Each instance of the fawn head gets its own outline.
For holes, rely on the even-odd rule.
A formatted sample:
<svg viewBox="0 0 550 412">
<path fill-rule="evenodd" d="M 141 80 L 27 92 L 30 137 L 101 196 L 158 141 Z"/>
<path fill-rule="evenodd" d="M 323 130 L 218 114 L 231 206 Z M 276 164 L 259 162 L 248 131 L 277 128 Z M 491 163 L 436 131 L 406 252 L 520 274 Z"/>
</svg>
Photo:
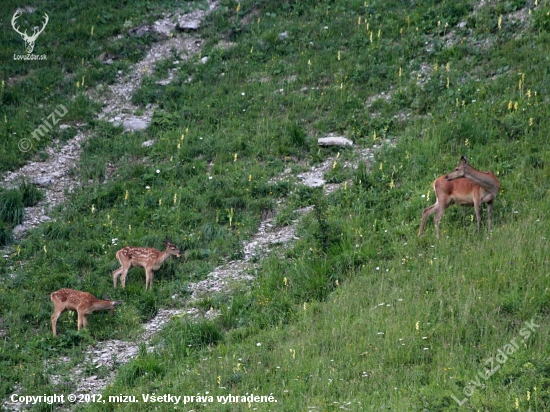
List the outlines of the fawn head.
<svg viewBox="0 0 550 412">
<path fill-rule="evenodd" d="M 170 255 L 175 255 L 173 256 L 179 257 L 181 256 L 181 252 L 175 244 L 173 244 L 171 240 L 167 237 L 164 243 L 166 250 Z"/>
<path fill-rule="evenodd" d="M 112 303 L 112 307 L 110 311 L 111 316 L 114 316 L 115 307 L 121 304 L 125 301 L 121 300 L 112 300 L 108 297 L 106 293 L 104 293 L 103 296 L 103 300 L 108 301 Z"/>
</svg>

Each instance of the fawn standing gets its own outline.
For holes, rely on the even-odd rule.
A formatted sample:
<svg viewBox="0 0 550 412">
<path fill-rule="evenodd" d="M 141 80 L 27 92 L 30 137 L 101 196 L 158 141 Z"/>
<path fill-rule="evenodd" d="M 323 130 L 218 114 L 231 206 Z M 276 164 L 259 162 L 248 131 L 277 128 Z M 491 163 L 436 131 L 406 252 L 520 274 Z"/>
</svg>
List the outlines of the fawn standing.
<svg viewBox="0 0 550 412">
<path fill-rule="evenodd" d="M 86 315 L 99 310 L 110 310 L 113 316 L 115 307 L 123 302 L 122 300 L 113 301 L 104 296 L 104 300 L 99 299 L 87 292 L 83 292 L 65 288 L 54 292 L 49 296 L 54 306 L 54 312 L 51 317 L 52 328 L 54 336 L 57 336 L 56 324 L 60 314 L 67 310 L 76 311 L 78 315 L 78 331 L 83 327 L 87 327 L 87 320 Z"/>
<path fill-rule="evenodd" d="M 117 279 L 120 274 L 121 285 L 125 289 L 125 283 L 128 270 L 133 266 L 145 268 L 146 276 L 146 290 L 153 286 L 154 271 L 158 270 L 164 261 L 165 261 L 172 255 L 178 257 L 182 256 L 180 251 L 167 236 L 164 245 L 166 250 L 161 252 L 154 248 L 136 247 L 128 246 L 120 250 L 115 254 L 121 265 L 120 268 L 112 272 L 114 288 L 117 288 Z"/>
</svg>

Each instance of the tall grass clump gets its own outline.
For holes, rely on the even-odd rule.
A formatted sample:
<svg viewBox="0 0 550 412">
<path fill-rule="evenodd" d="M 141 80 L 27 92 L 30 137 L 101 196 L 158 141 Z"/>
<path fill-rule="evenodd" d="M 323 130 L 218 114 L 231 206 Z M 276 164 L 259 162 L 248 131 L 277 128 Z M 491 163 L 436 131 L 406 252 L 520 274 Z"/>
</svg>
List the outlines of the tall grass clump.
<svg viewBox="0 0 550 412">
<path fill-rule="evenodd" d="M 19 186 L 19 190 L 22 196 L 22 202 L 25 207 L 33 207 L 44 198 L 44 193 L 37 189 L 36 185 L 31 183 L 24 179 Z"/>
<path fill-rule="evenodd" d="M 4 223 L 0 223 L 0 246 L 4 246 L 10 244 L 13 238 L 13 234 L 11 228 L 7 227 L 8 226 Z"/>
<path fill-rule="evenodd" d="M 21 191 L 17 189 L 8 189 L 0 192 L 0 220 L 13 227 L 14 226 L 22 222 L 24 217 L 24 210 L 23 195 Z"/>
<path fill-rule="evenodd" d="M 301 148 L 301 147 L 305 146 L 306 142 L 306 137 L 307 135 L 305 130 L 296 122 L 290 122 L 287 127 L 287 131 L 290 139 L 290 143 L 294 146 Z"/>
</svg>

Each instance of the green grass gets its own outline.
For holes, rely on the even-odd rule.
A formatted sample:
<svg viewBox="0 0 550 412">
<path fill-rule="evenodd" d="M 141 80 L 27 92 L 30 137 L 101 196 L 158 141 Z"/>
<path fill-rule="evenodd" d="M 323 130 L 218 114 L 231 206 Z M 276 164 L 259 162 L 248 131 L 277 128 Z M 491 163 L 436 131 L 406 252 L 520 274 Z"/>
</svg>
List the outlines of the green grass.
<svg viewBox="0 0 550 412">
<path fill-rule="evenodd" d="M 40 191 L 30 182 L 24 180 L 19 183 L 18 187 L 10 189 L 0 190 L 0 246 L 8 245 L 12 239 L 12 229 L 23 221 L 25 212 L 24 208 L 35 206 L 39 201 L 43 199 L 44 194 Z"/>
<path fill-rule="evenodd" d="M 2 83 L 0 90 L 0 133 L 3 143 L 0 149 L 0 172 L 11 170 L 22 165 L 54 139 L 62 137 L 63 132 L 56 126 L 38 139 L 32 137 L 32 133 L 61 103 L 69 110 L 63 118 L 64 123 L 89 121 L 95 118 L 98 109 L 82 92 L 102 84 L 114 83 L 118 70 L 127 70 L 130 65 L 144 58 L 144 52 L 156 39 L 149 35 L 140 38 L 127 36 L 128 29 L 144 22 L 154 22 L 154 14 L 166 9 L 163 2 L 140 1 L 132 3 L 132 7 L 124 7 L 120 2 L 110 1 L 92 5 L 75 1 L 41 1 L 33 5 L 35 13 L 23 13 L 15 24 L 30 34 L 34 26 L 42 26 L 44 13 L 48 14 L 49 21 L 43 32 L 38 36 L 33 53 L 39 55 L 46 55 L 47 59 L 38 61 L 16 61 L 13 56 L 25 54 L 25 43 L 11 26 L 12 16 L 22 4 L 13 0 L 7 0 L 3 5 L 1 13 L 1 27 L 4 35 L 0 41 L 0 58 L 4 63 L 0 68 L 0 76 Z M 26 152 L 18 151 L 18 142 L 23 138 L 31 139 L 32 147 Z M 102 53 L 112 57 L 113 64 L 105 65 L 99 60 Z"/>
<path fill-rule="evenodd" d="M 135 105 L 157 102 L 159 107 L 148 130 L 131 136 L 95 118 L 98 108 L 81 97 L 83 118 L 94 136 L 84 146 L 81 163 L 75 173 L 83 184 L 55 214 L 56 220 L 34 229 L 0 265 L 0 324 L 8 330 L 0 345 L 0 395 L 4 398 L 21 386 L 29 395 L 67 391 L 50 383 L 42 362 L 55 355 L 84 361 L 82 352 L 91 342 L 108 339 L 135 339 L 141 324 L 154 316 L 158 308 L 181 304 L 189 283 L 203 279 L 216 265 L 240 257 L 242 243 L 254 233 L 261 216 L 284 198 L 278 224 L 295 220 L 294 208 L 315 205 L 314 210 L 300 221 L 298 241 L 261 261 L 257 281 L 232 293 L 207 297 L 203 309 L 212 307 L 222 314 L 212 321 L 194 322 L 174 318 L 156 339 L 159 349 L 122 366 L 105 395 L 213 395 L 214 402 L 179 404 L 185 410 L 249 410 L 249 404 L 224 405 L 215 401 L 217 395 L 273 395 L 278 403 L 251 404 L 252 409 L 298 411 L 297 410 L 549 410 L 548 175 L 548 2 L 502 1 L 475 8 L 472 2 L 428 1 L 411 5 L 392 1 L 222 2 L 200 31 L 206 42 L 201 55 L 179 64 L 178 77 L 166 87 L 147 80 L 133 98 Z M 76 79 L 92 71 L 89 86 L 115 79 L 92 62 L 133 12 L 154 21 L 155 10 L 165 10 L 165 4 L 138 3 L 137 12 L 118 4 L 111 4 L 100 37 L 100 23 L 91 23 L 92 13 L 83 22 L 78 37 L 72 26 L 62 26 L 56 36 L 68 36 L 70 42 L 48 42 L 49 62 L 12 86 L 6 81 L 2 112 L 10 115 L 4 134 L 16 146 L 12 131 L 34 130 L 21 111 L 38 102 L 46 108 L 78 96 L 79 90 L 63 86 L 62 67 L 72 67 Z M 479 236 L 471 208 L 449 207 L 441 221 L 442 239 L 437 240 L 430 218 L 423 237 L 416 236 L 422 210 L 435 202 L 431 181 L 452 170 L 464 153 L 472 166 L 498 175 L 502 188 L 495 202 L 492 233 L 487 233 L 485 208 Z M 321 191 L 268 181 L 288 167 L 317 164 L 338 151 L 318 149 L 314 139 L 337 132 L 366 148 L 391 138 L 395 145 L 378 150 L 372 165 L 361 163 L 357 169 L 341 167 L 357 154 L 342 149 L 328 180 L 348 185 L 325 197 Z M 49 292 L 65 286 L 125 300 L 115 317 L 91 314 L 89 331 L 76 333 L 76 319 L 65 314 L 58 320 L 59 339 L 51 337 Z M 130 244 L 160 248 L 167 234 L 185 254 L 179 260 L 171 259 L 156 273 L 153 291 L 145 292 L 143 269 L 130 269 L 126 290 L 111 290 L 116 250 Z M 471 386 L 487 361 L 513 340 L 524 339 L 483 387 Z M 151 403 L 82 405 L 81 410 L 151 410 Z M 29 158 L 0 150 L 5 171 Z M 142 50 L 125 38 L 115 44 L 121 61 L 131 50 Z M 24 70 L 6 57 L 2 75 L 10 77 Z M 43 97 L 23 89 L 39 90 L 49 76 L 56 89 Z M 533 319 L 539 327 L 525 340 L 525 322 Z M 89 38 L 89 26 L 97 24 L 97 44 Z M 66 50 L 85 45 L 75 61 Z M 105 184 L 105 163 L 116 169 Z M 154 404 L 157 410 L 174 410 L 175 404 Z M 164 61 L 154 76 L 161 76 L 171 66 Z M 227 49 L 217 46 L 224 39 L 235 44 Z M 524 12 L 524 24 L 510 13 Z M 145 149 L 142 141 L 155 139 L 156 143 Z M 451 396 L 468 401 L 461 408 Z"/>
</svg>

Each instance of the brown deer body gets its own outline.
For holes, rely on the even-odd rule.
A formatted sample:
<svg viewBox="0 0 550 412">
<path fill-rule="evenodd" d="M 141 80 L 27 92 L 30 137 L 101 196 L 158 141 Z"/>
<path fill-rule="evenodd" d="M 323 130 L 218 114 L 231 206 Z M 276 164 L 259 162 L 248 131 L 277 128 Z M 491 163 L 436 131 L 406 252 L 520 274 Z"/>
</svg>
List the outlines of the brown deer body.
<svg viewBox="0 0 550 412">
<path fill-rule="evenodd" d="M 99 299 L 87 292 L 78 291 L 64 288 L 54 292 L 49 296 L 54 306 L 54 312 L 51 317 L 52 328 L 54 336 L 57 336 L 56 326 L 57 320 L 62 313 L 68 310 L 77 312 L 78 316 L 78 330 L 88 325 L 86 315 L 99 310 L 110 310 L 112 315 L 114 315 L 115 306 L 122 303 L 122 300 L 114 301 L 108 299 L 105 295 L 105 300 Z"/>
<path fill-rule="evenodd" d="M 144 267 L 146 274 L 146 290 L 153 286 L 154 271 L 158 270 L 164 262 L 172 255 L 178 257 L 182 256 L 180 251 L 167 237 L 164 245 L 166 250 L 161 252 L 154 248 L 136 247 L 128 246 L 120 250 L 115 254 L 121 265 L 120 268 L 112 272 L 114 288 L 117 288 L 117 279 L 120 274 L 121 285 L 125 289 L 125 282 L 128 271 L 132 266 L 137 267 Z"/>
<path fill-rule="evenodd" d="M 488 230 L 491 231 L 491 223 L 493 202 L 497 195 L 500 189 L 500 184 L 495 175 L 491 172 L 481 172 L 471 167 L 467 162 L 466 158 L 462 156 L 461 161 L 454 171 L 435 180 L 433 184 L 436 197 L 435 204 L 423 210 L 421 223 L 418 236 L 422 234 L 425 223 L 428 217 L 434 213 L 436 213 L 434 220 L 437 236 L 439 239 L 439 224 L 445 210 L 449 206 L 454 203 L 461 205 L 474 206 L 477 222 L 477 229 L 479 234 L 481 217 L 480 212 L 480 205 L 487 202 L 488 220 Z"/>
</svg>

